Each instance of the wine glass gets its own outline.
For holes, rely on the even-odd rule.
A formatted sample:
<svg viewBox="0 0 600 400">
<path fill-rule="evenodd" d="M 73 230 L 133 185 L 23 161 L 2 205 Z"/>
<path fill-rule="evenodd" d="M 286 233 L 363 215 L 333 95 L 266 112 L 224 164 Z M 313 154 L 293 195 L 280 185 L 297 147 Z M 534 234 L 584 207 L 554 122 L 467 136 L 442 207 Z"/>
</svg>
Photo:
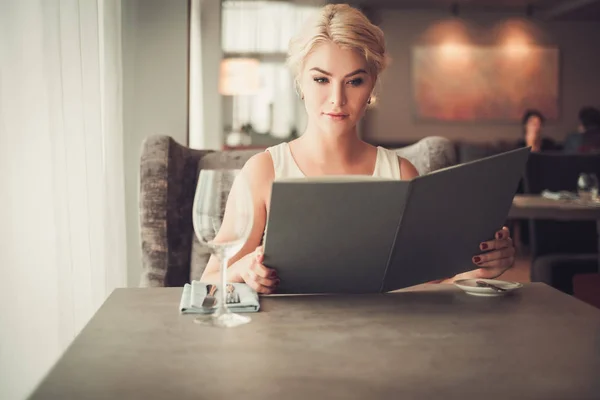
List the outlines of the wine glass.
<svg viewBox="0 0 600 400">
<path fill-rule="evenodd" d="M 227 294 L 227 271 L 230 258 L 239 252 L 247 240 L 253 224 L 253 204 L 248 181 L 240 170 L 217 169 L 213 170 L 202 169 L 199 176 L 193 206 L 193 224 L 195 233 L 200 243 L 208 247 L 211 253 L 220 260 L 220 284 L 217 289 L 217 308 L 210 318 L 197 318 L 195 322 L 222 327 L 233 327 L 250 322 L 249 317 L 232 313 L 227 306 L 226 300 Z"/>
<path fill-rule="evenodd" d="M 598 194 L 599 186 L 598 179 L 596 175 L 592 173 L 583 173 L 579 175 L 577 183 L 578 193 L 580 200 L 585 202 L 594 201 L 598 201 Z"/>
</svg>

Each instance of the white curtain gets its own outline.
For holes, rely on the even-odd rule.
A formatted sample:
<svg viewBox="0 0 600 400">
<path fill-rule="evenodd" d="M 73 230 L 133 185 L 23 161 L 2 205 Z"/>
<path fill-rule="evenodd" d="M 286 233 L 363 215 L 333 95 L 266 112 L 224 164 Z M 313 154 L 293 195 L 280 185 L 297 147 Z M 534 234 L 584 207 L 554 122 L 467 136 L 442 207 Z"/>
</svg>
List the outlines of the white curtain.
<svg viewBox="0 0 600 400">
<path fill-rule="evenodd" d="M 0 5 L 0 183 L 2 201 L 0 207 L 0 399 L 22 399 L 31 391 L 115 287 L 126 285 L 123 164 L 120 0 L 1 0 Z"/>
</svg>

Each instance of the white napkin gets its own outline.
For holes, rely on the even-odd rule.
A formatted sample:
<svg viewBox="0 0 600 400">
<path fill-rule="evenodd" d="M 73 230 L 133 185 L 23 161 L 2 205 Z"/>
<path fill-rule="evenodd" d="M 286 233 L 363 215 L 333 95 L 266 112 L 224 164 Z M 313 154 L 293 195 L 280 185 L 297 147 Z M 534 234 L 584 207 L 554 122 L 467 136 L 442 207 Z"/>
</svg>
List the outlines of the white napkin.
<svg viewBox="0 0 600 400">
<path fill-rule="evenodd" d="M 217 308 L 207 309 L 202 308 L 202 303 L 207 293 L 206 287 L 208 283 L 193 280 L 191 284 L 185 284 L 183 290 L 179 308 L 181 313 L 211 314 Z M 228 308 L 233 312 L 237 313 L 254 312 L 259 311 L 260 307 L 258 294 L 246 284 L 242 283 L 231 283 L 240 297 L 240 303 L 228 304 Z M 218 290 L 215 295 L 218 302 L 221 299 Z"/>
<path fill-rule="evenodd" d="M 557 200 L 575 200 L 579 199 L 577 194 L 572 192 L 566 191 L 553 192 L 548 190 L 544 190 L 541 194 L 541 196 L 548 199 Z"/>
</svg>

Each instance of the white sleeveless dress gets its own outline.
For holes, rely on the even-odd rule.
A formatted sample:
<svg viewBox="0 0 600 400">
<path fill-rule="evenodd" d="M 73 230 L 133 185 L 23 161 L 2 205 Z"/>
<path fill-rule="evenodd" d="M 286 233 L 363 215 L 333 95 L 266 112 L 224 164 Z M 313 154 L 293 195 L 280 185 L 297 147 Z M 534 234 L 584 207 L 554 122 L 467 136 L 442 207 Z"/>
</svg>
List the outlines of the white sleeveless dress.
<svg viewBox="0 0 600 400">
<path fill-rule="evenodd" d="M 288 143 L 283 143 L 266 149 L 272 157 L 275 175 L 275 180 L 287 178 L 301 178 L 305 176 L 296 163 L 290 150 Z M 386 149 L 382 147 L 377 147 L 377 156 L 373 176 L 376 177 L 394 180 L 400 180 L 401 176 L 398 156 L 394 151 Z"/>
<path fill-rule="evenodd" d="M 272 157 L 275 175 L 274 180 L 289 178 L 303 178 L 305 176 L 296 163 L 290 150 L 288 143 L 283 143 L 266 149 Z M 373 177 L 395 180 L 400 180 L 401 178 L 398 155 L 393 151 L 377 146 L 377 153 L 376 164 L 374 170 Z M 265 229 L 261 242 L 263 245 L 266 235 L 267 227 Z M 269 214 L 269 210 L 267 210 L 267 215 Z"/>
</svg>

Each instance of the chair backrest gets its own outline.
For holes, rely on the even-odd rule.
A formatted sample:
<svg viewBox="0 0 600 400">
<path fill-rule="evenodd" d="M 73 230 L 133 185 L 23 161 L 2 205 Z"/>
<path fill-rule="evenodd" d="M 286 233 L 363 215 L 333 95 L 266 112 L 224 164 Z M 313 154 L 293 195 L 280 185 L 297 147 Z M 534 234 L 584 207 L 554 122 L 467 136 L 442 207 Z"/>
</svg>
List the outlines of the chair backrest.
<svg viewBox="0 0 600 400">
<path fill-rule="evenodd" d="M 539 194 L 544 190 L 558 191 L 565 190 L 575 192 L 577 188 L 577 180 L 580 173 L 594 173 L 600 176 L 600 154 L 588 155 L 541 153 L 532 153 L 528 161 L 524 182 L 525 193 Z M 548 254 L 564 253 L 568 254 L 579 253 L 592 253 L 597 252 L 596 223 L 591 221 L 568 222 L 560 221 L 532 220 L 530 225 L 532 256 L 536 257 Z"/>
<path fill-rule="evenodd" d="M 457 156 L 454 144 L 449 140 L 445 138 L 437 136 L 431 136 L 422 139 L 411 145 L 395 150 L 398 155 L 410 161 L 416 168 L 420 175 L 423 175 L 453 165 L 457 164 Z"/>
<path fill-rule="evenodd" d="M 193 150 L 179 144 L 167 136 L 154 136 L 146 139 L 142 148 L 140 172 L 140 222 L 143 269 L 140 286 L 181 286 L 195 279 L 199 279 L 203 272 L 209 257 L 208 250 L 199 243 L 193 232 L 192 220 L 191 216 L 197 178 L 202 168 L 241 168 L 251 156 L 263 150 L 233 150 L 229 151 Z M 399 155 L 405 157 L 414 164 L 421 175 L 455 164 L 456 156 L 453 144 L 449 140 L 439 137 L 427 137 L 410 146 L 396 150 Z"/>
<path fill-rule="evenodd" d="M 190 263 L 192 244 L 194 238 L 191 214 L 199 168 L 214 168 L 218 166 L 225 168 L 241 168 L 248 158 L 260 150 L 249 150 L 225 152 L 217 152 L 210 150 L 194 150 L 179 144 L 169 136 L 153 136 L 146 139 L 143 143 L 140 162 L 140 191 L 139 195 L 140 229 L 142 253 L 142 265 L 143 269 L 140 286 L 181 286 L 190 281 Z"/>
</svg>

